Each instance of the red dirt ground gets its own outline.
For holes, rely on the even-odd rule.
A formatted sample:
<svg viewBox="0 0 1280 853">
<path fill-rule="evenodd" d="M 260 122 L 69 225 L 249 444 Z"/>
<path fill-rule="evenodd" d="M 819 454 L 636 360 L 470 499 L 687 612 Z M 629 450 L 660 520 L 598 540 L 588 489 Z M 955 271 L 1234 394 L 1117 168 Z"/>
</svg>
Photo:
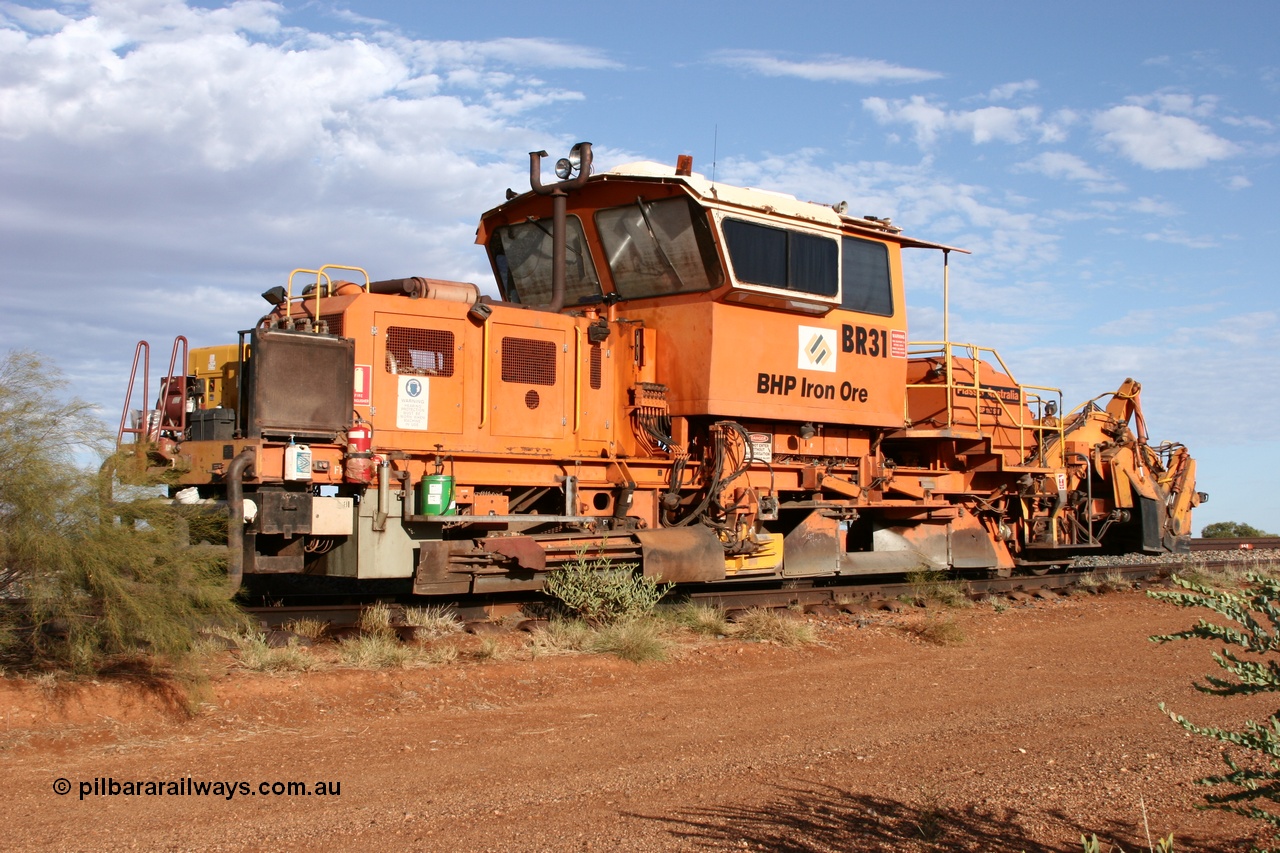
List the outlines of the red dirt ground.
<svg viewBox="0 0 1280 853">
<path fill-rule="evenodd" d="M 730 640 L 698 640 L 668 662 L 637 665 L 599 656 L 530 656 L 524 635 L 507 636 L 508 659 L 383 672 L 339 670 L 277 676 L 233 672 L 215 679 L 209 701 L 190 717 L 175 696 L 118 682 L 50 687 L 11 679 L 0 682 L 1 846 L 7 849 L 341 850 L 345 849 L 496 850 L 1080 851 L 1080 833 L 1098 833 L 1105 849 L 1147 850 L 1143 806 L 1152 838 L 1174 832 L 1179 852 L 1247 849 L 1260 830 L 1246 819 L 1194 809 L 1204 791 L 1191 781 L 1223 768 L 1215 745 L 1183 732 L 1156 709 L 1161 701 L 1199 721 L 1233 725 L 1275 710 L 1265 703 L 1196 694 L 1189 683 L 1213 669 L 1209 645 L 1191 642 L 1157 646 L 1147 636 L 1188 627 L 1198 614 L 1126 593 L 1015 606 L 999 614 L 986 605 L 949 613 L 966 634 L 959 645 L 929 646 L 902 628 L 919 615 L 842 616 L 814 623 L 822 644 L 791 648 Z M 174 782 L 187 780 L 246 783 L 253 794 L 80 796 L 82 783 Z M 340 783 L 340 795 L 272 796 L 255 793 L 260 782 Z M 54 793 L 58 778 L 70 782 L 70 794 Z"/>
</svg>

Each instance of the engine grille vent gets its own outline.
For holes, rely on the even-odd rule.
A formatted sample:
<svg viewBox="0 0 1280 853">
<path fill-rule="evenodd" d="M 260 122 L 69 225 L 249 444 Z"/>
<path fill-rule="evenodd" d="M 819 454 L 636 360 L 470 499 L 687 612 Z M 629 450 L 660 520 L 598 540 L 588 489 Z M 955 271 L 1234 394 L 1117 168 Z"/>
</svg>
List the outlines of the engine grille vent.
<svg viewBox="0 0 1280 853">
<path fill-rule="evenodd" d="M 556 384 L 556 346 L 553 342 L 510 337 L 504 337 L 501 343 L 501 377 L 503 382 L 552 386 Z"/>
</svg>

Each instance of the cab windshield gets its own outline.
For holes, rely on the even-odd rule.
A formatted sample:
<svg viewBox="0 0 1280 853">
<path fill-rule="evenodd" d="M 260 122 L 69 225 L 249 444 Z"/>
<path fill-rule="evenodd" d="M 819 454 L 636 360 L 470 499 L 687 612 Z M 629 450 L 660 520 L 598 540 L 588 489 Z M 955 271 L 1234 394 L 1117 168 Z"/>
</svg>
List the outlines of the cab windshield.
<svg viewBox="0 0 1280 853">
<path fill-rule="evenodd" d="M 674 198 L 651 202 L 638 197 L 634 204 L 599 211 L 594 217 L 616 292 L 625 300 L 709 290 L 719 285 L 722 279 L 712 233 L 704 213 L 690 199 Z"/>
<path fill-rule="evenodd" d="M 501 227 L 496 230 L 490 246 L 504 300 L 529 305 L 544 305 L 551 302 L 553 241 L 551 220 L 534 220 Z M 602 296 L 599 280 L 584 237 L 581 221 L 574 215 L 566 219 L 566 271 L 565 305 L 598 302 Z"/>
</svg>

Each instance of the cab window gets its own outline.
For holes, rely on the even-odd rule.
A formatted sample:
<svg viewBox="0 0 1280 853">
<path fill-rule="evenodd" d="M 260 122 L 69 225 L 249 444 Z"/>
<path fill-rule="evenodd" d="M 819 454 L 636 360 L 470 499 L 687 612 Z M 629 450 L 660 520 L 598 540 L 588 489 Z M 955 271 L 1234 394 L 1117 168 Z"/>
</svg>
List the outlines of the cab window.
<svg viewBox="0 0 1280 853">
<path fill-rule="evenodd" d="M 725 240 L 736 277 L 742 282 L 830 297 L 837 295 L 839 287 L 839 247 L 834 239 L 805 232 L 779 228 L 727 217 L 722 224 Z"/>
<path fill-rule="evenodd" d="M 893 316 L 893 300 L 887 246 L 879 242 L 846 236 L 843 239 L 842 281 L 842 307 L 853 311 L 884 316 Z"/>
</svg>

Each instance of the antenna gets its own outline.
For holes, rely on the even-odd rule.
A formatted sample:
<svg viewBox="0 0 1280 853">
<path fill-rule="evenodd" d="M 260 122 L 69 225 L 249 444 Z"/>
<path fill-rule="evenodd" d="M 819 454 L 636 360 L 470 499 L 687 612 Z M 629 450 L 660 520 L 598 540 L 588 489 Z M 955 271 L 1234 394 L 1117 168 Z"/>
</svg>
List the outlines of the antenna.
<svg viewBox="0 0 1280 853">
<path fill-rule="evenodd" d="M 718 124 L 714 125 L 713 148 L 713 165 L 711 181 L 714 185 L 716 172 L 716 159 L 718 151 Z"/>
</svg>

